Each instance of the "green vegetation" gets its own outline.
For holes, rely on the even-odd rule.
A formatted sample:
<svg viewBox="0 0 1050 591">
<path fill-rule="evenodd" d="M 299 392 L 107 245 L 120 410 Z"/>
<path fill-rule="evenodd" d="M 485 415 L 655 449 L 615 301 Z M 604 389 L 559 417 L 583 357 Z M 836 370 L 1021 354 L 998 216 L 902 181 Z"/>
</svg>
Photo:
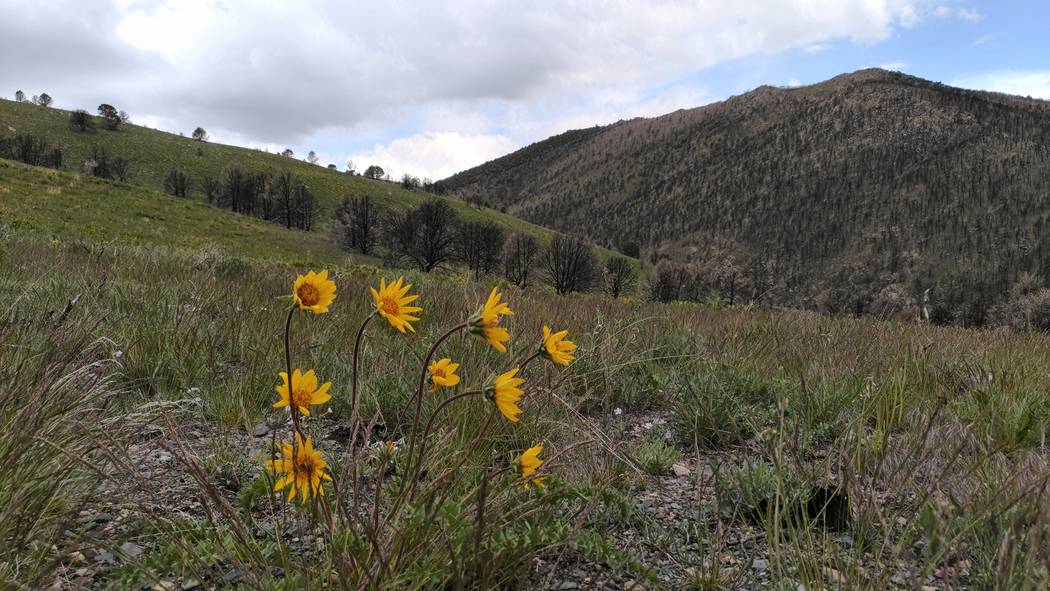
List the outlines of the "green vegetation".
<svg viewBox="0 0 1050 591">
<path fill-rule="evenodd" d="M 8 225 L 62 241 L 74 239 L 105 243 L 114 240 L 124 243 L 189 249 L 204 252 L 212 248 L 232 256 L 301 263 L 337 264 L 351 258 L 322 234 L 288 230 L 278 225 L 218 209 L 202 203 L 180 199 L 126 184 L 105 181 L 77 173 L 69 173 L 28 166 L 0 159 L 0 220 Z"/>
<path fill-rule="evenodd" d="M 376 589 L 458 588 L 569 589 L 574 585 L 626 589 L 858 588 L 862 589 L 971 588 L 1045 589 L 1050 583 L 1050 518 L 1047 513 L 1050 335 L 972 330 L 727 305 L 724 299 L 674 305 L 511 287 L 480 272 L 481 283 L 464 273 L 430 274 L 365 266 L 366 257 L 348 257 L 324 233 L 297 231 L 156 191 L 172 168 L 221 171 L 223 158 L 261 158 L 245 168 L 292 162 L 281 157 L 187 140 L 123 124 L 80 137 L 52 110 L 0 103 L 44 136 L 73 137 L 62 149 L 69 155 L 112 133 L 110 149 L 142 164 L 144 186 L 0 161 L 0 315 L 0 562 L 0 587 L 355 589 L 368 573 L 384 573 Z M 481 395 L 447 407 L 431 438 L 433 453 L 419 470 L 426 482 L 455 474 L 422 503 L 391 504 L 412 480 L 409 452 L 419 365 L 443 330 L 466 319 L 498 284 L 515 313 L 504 320 L 512 337 L 505 355 L 466 333 L 445 340 L 437 353 L 461 363 L 462 389 L 477 385 L 536 352 L 542 326 L 568 330 L 578 359 L 565 370 L 539 358 L 527 367 L 522 421 L 487 423 L 492 404 Z M 297 316 L 289 342 L 296 364 L 332 382 L 332 401 L 314 409 L 306 428 L 330 463 L 337 484 L 363 491 L 339 517 L 365 526 L 333 529 L 325 512 L 291 508 L 259 471 L 275 438 L 287 433 L 286 411 L 272 407 L 284 352 L 284 323 L 294 277 L 309 269 L 328 268 L 339 290 L 329 313 Z M 402 334 L 373 317 L 360 352 L 360 414 L 367 426 L 362 447 L 351 447 L 353 352 L 357 328 L 375 308 L 369 288 L 405 273 L 424 310 L 414 333 Z M 528 491 L 502 473 L 524 448 L 542 442 L 546 489 Z M 360 183 L 375 199 L 409 206 L 421 194 L 295 162 L 296 175 L 330 175 L 333 183 Z M 440 390 L 421 399 L 423 417 L 435 411 L 448 394 Z M 378 536 L 374 518 L 397 513 L 398 526 Z M 185 147 L 179 163 L 148 164 Z M 495 214 L 454 202 L 491 222 Z M 375 550 L 391 540 L 396 553 Z"/>
<path fill-rule="evenodd" d="M 481 466 L 542 440 L 550 464 L 547 491 L 529 496 L 532 516 L 491 538 L 491 572 L 505 587 L 553 588 L 578 568 L 593 576 L 636 580 L 650 588 L 751 588 L 767 584 L 887 589 L 923 586 L 1044 588 L 1048 580 L 1043 487 L 1048 474 L 1045 443 L 1050 338 L 1036 334 L 985 332 L 785 312 L 617 302 L 594 296 L 563 296 L 510 289 L 512 350 L 504 357 L 474 338 L 449 340 L 441 352 L 462 363 L 464 379 L 473 382 L 533 349 L 542 323 L 567 328 L 579 346 L 577 363 L 565 373 L 545 364 L 529 380 L 552 387 L 523 401 L 528 422 L 497 424 L 468 466 Z M 11 303 L 0 320 L 0 367 L 7 418 L 27 403 L 55 446 L 6 428 L 0 452 L 46 467 L 32 480 L 25 470 L 5 472 L 1 503 L 34 508 L 41 518 L 26 528 L 20 513 L 0 513 L 3 532 L 21 532 L 0 550 L 4 579 L 34 586 L 48 581 L 117 586 L 233 581 L 273 588 L 315 584 L 312 573 L 332 568 L 333 549 L 359 540 L 323 540 L 305 516 L 279 537 L 309 541 L 311 552 L 278 543 L 265 483 L 255 477 L 269 437 L 254 434 L 274 420 L 272 385 L 280 362 L 283 309 L 296 269 L 219 250 L 82 243 L 18 227 L 6 229 L 0 253 L 0 297 Z M 363 356 L 362 413 L 375 419 L 377 439 L 404 429 L 405 392 L 413 388 L 415 359 L 449 322 L 465 317 L 488 292 L 462 277 L 411 276 L 425 309 L 418 336 L 408 337 L 374 324 Z M 333 265 L 339 296 L 329 315 L 299 321 L 292 341 L 301 363 L 333 382 L 332 412 L 317 414 L 315 436 L 333 446 L 348 415 L 351 333 L 372 304 L 367 289 L 378 280 L 374 269 Z M 447 549 L 426 547 L 405 563 L 397 587 L 435 578 L 471 585 L 472 563 L 450 563 Z M 165 450 L 189 449 L 211 489 L 237 507 L 236 516 L 201 511 L 202 485 L 178 459 L 156 460 Z M 451 414 L 440 440 L 451 449 L 468 441 L 484 418 L 485 405 L 465 405 Z M 449 505 L 439 527 L 457 548 L 471 547 L 475 523 L 463 505 Z M 702 416 L 702 408 L 724 399 L 727 407 Z M 251 539 L 242 539 L 236 521 L 243 521 Z M 414 353 L 407 358 L 391 353 L 404 346 Z M 115 555 L 113 564 L 91 557 Z M 90 466 L 69 459 L 90 456 Z"/>
<path fill-rule="evenodd" d="M 165 179 L 173 169 L 188 174 L 191 185 L 190 194 L 199 200 L 202 194 L 201 183 L 206 176 L 218 180 L 227 166 L 236 165 L 248 171 L 271 174 L 289 170 L 309 187 L 316 197 L 323 227 L 344 195 L 371 196 L 380 208 L 404 211 L 416 206 L 433 196 L 419 190 L 406 190 L 396 183 L 369 179 L 358 175 L 353 176 L 296 159 L 251 149 L 200 141 L 174 134 L 130 124 L 122 124 L 115 130 L 98 129 L 92 133 L 77 132 L 70 128 L 68 111 L 0 99 L 0 136 L 29 133 L 62 148 L 68 168 L 77 169 L 82 161 L 90 156 L 95 146 L 104 147 L 111 155 L 127 159 L 130 167 L 129 184 L 142 186 L 158 192 L 163 191 Z M 510 231 L 526 232 L 546 242 L 553 232 L 497 211 L 474 206 L 450 197 L 449 202 L 461 220 L 494 222 Z"/>
</svg>

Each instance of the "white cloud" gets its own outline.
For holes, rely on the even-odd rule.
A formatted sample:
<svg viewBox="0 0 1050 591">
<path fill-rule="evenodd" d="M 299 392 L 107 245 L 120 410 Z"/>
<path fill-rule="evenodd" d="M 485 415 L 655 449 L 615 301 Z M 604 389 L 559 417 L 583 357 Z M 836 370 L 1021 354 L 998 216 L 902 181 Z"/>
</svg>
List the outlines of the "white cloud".
<svg viewBox="0 0 1050 591">
<path fill-rule="evenodd" d="M 945 5 L 938 5 L 932 12 L 933 16 L 944 19 L 951 18 L 955 18 L 974 23 L 980 22 L 983 18 L 976 8 L 958 8 Z"/>
<path fill-rule="evenodd" d="M 890 62 L 878 65 L 877 67 L 886 70 L 899 72 L 910 66 L 907 62 L 899 61 Z"/>
<path fill-rule="evenodd" d="M 790 88 L 796 88 L 801 86 L 801 82 L 796 78 L 793 77 L 789 79 L 787 86 Z"/>
<path fill-rule="evenodd" d="M 385 145 L 375 145 L 372 149 L 349 155 L 360 172 L 372 164 L 379 164 L 393 179 L 407 173 L 419 176 L 427 176 L 436 180 L 510 152 L 517 147 L 511 140 L 501 135 L 463 134 L 456 132 L 427 132 L 397 139 Z M 346 162 L 344 157 L 340 162 Z"/>
<path fill-rule="evenodd" d="M 669 0 L 657 3 L 604 0 L 579 3 L 449 0 L 443 4 L 355 1 L 250 2 L 246 0 L 0 0 L 0 14 L 18 16 L 0 20 L 0 80 L 16 81 L 31 94 L 45 88 L 62 107 L 90 107 L 104 101 L 125 109 L 135 118 L 186 132 L 201 124 L 219 141 L 309 149 L 310 144 L 338 133 L 357 141 L 382 138 L 372 152 L 389 157 L 392 169 L 402 165 L 434 177 L 466 158 L 435 147 L 435 141 L 450 141 L 473 157 L 487 157 L 494 145 L 481 138 L 503 137 L 514 143 L 533 140 L 559 123 L 586 125 L 661 113 L 711 100 L 698 88 L 653 92 L 663 85 L 725 61 L 797 48 L 809 52 L 824 51 L 836 42 L 876 43 L 930 15 L 935 4 L 926 0 L 775 0 L 744 2 Z M 409 158 L 408 149 L 422 151 Z"/>
<path fill-rule="evenodd" d="M 963 78 L 953 81 L 951 85 L 967 88 L 992 91 L 1021 96 L 1029 96 L 1035 98 L 1050 100 L 1050 70 L 1045 71 L 1005 71 L 980 74 Z"/>
</svg>

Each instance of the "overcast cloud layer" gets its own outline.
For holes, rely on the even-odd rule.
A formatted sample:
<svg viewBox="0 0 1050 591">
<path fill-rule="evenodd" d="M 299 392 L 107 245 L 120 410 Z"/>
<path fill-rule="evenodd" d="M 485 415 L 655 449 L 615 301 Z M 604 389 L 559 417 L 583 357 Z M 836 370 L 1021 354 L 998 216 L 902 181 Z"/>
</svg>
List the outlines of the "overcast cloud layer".
<svg viewBox="0 0 1050 591">
<path fill-rule="evenodd" d="M 0 0 L 0 94 L 50 92 L 62 108 L 89 108 L 106 101 L 130 112 L 137 123 L 185 133 L 202 124 L 215 140 L 277 150 L 290 145 L 297 153 L 316 148 L 324 163 L 354 159 L 359 168 L 376 161 L 394 175 L 404 172 L 439 178 L 566 129 L 695 106 L 723 97 L 691 79 L 696 72 L 736 60 L 794 50 L 818 54 L 837 42 L 870 47 L 930 19 L 980 21 L 979 12 L 950 0 L 938 3 L 915 0 L 800 0 L 661 2 L 529 2 L 490 0 L 434 2 L 294 2 L 82 0 Z"/>
</svg>

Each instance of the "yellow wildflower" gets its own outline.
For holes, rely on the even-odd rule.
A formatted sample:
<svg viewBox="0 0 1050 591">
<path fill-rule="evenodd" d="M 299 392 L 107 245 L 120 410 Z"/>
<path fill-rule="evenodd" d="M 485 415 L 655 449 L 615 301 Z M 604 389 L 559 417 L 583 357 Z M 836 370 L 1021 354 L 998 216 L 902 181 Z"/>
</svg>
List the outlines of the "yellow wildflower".
<svg viewBox="0 0 1050 591">
<path fill-rule="evenodd" d="M 524 383 L 524 379 L 516 377 L 521 368 L 515 368 L 495 378 L 492 384 L 486 388 L 486 394 L 496 405 L 499 411 L 511 422 L 517 422 L 518 418 L 522 411 L 517 405 L 523 395 L 523 390 L 517 387 Z"/>
<path fill-rule="evenodd" d="M 414 314 L 422 311 L 421 307 L 408 305 L 418 299 L 418 295 L 406 295 L 413 285 L 409 284 L 402 284 L 405 278 L 401 277 L 387 286 L 385 279 L 381 279 L 379 290 L 371 287 L 371 291 L 378 313 L 384 318 L 395 328 L 404 334 L 406 330 L 415 332 L 411 323 L 419 320 Z"/>
<path fill-rule="evenodd" d="M 294 282 L 293 291 L 293 298 L 295 305 L 301 309 L 319 314 L 328 312 L 328 308 L 336 296 L 336 284 L 328 278 L 328 271 L 317 273 L 311 271 L 304 275 L 299 275 Z"/>
<path fill-rule="evenodd" d="M 502 294 L 494 287 L 486 302 L 468 321 L 470 332 L 483 337 L 492 347 L 501 352 L 506 352 L 505 342 L 509 340 L 509 332 L 504 328 L 498 326 L 502 316 L 514 314 L 506 302 L 501 302 Z"/>
<path fill-rule="evenodd" d="M 332 398 L 328 393 L 331 383 L 326 382 L 318 388 L 318 379 L 312 369 L 303 374 L 300 369 L 295 369 L 292 376 L 292 383 L 289 389 L 288 372 L 278 372 L 283 383 L 275 387 L 276 392 L 280 395 L 281 399 L 272 405 L 275 409 L 290 406 L 293 402 L 299 413 L 305 416 L 310 416 L 309 407 L 315 405 L 323 404 Z"/>
<path fill-rule="evenodd" d="M 271 472 L 285 475 L 276 482 L 273 491 L 279 491 L 290 486 L 288 500 L 290 501 L 298 494 L 305 505 L 312 493 L 315 497 L 325 495 L 321 480 L 331 480 L 331 476 L 325 470 L 327 464 L 323 459 L 321 450 L 313 450 L 311 437 L 304 440 L 297 432 L 295 448 L 291 443 L 282 443 L 280 453 L 281 458 L 270 461 L 268 467 Z"/>
<path fill-rule="evenodd" d="M 521 471 L 521 476 L 525 480 L 524 486 L 528 491 L 530 484 L 534 484 L 541 488 L 545 487 L 544 480 L 545 476 L 532 476 L 544 462 L 537 457 L 543 450 L 542 445 L 537 445 L 530 448 L 521 454 L 518 459 L 518 463 Z"/>
<path fill-rule="evenodd" d="M 456 385 L 460 382 L 460 377 L 454 373 L 460 368 L 460 364 L 452 362 L 450 358 L 445 358 L 431 363 L 428 368 L 432 383 L 432 391 L 436 391 L 442 387 L 452 387 Z"/>
<path fill-rule="evenodd" d="M 559 365 L 566 366 L 575 359 L 573 352 L 577 347 L 572 341 L 565 339 L 569 331 L 565 330 L 554 333 L 546 324 L 543 328 L 543 340 L 540 352 L 544 357 Z"/>
</svg>

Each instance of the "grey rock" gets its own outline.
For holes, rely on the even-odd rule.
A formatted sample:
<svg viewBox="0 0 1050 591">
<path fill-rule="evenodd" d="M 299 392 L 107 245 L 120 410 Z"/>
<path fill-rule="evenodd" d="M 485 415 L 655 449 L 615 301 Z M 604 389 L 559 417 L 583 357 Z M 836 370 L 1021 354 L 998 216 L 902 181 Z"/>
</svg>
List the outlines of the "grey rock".
<svg viewBox="0 0 1050 591">
<path fill-rule="evenodd" d="M 135 559 L 142 555 L 144 551 L 142 547 L 130 541 L 122 544 L 120 548 L 121 553 L 131 559 Z"/>
</svg>

